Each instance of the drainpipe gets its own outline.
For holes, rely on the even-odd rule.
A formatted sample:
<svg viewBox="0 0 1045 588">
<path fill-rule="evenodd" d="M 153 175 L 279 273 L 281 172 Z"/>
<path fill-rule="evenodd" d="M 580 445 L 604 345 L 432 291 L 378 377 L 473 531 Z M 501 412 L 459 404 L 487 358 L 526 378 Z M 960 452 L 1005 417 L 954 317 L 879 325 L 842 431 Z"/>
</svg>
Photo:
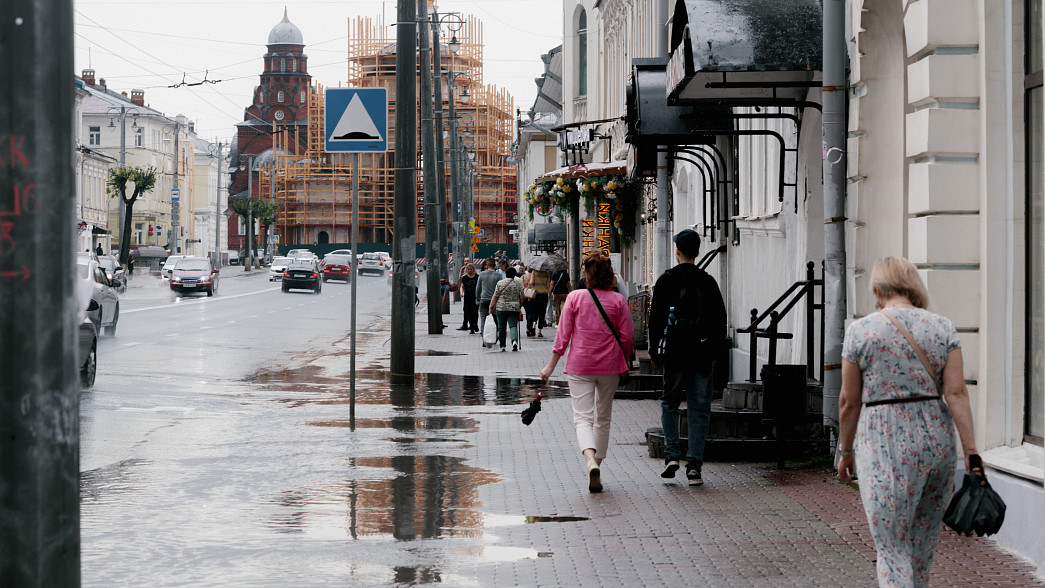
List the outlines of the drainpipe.
<svg viewBox="0 0 1045 588">
<path fill-rule="evenodd" d="M 657 215 L 654 225 L 654 249 L 653 254 L 654 263 L 653 272 L 655 279 L 671 267 L 671 263 L 674 258 L 668 215 L 668 211 L 672 209 L 669 200 L 670 196 L 668 184 L 670 180 L 668 157 L 666 152 L 658 152 L 657 157 L 656 195 Z M 667 0 L 657 0 L 658 22 L 656 44 L 658 55 L 665 57 L 669 57 L 668 20 L 669 16 Z"/>
<path fill-rule="evenodd" d="M 838 406 L 841 383 L 841 356 L 846 316 L 845 199 L 846 173 L 845 132 L 846 86 L 845 0 L 823 0 L 823 112 L 822 117 L 825 244 L 824 289 L 825 312 L 823 406 L 823 424 L 829 427 L 838 427 Z"/>
</svg>

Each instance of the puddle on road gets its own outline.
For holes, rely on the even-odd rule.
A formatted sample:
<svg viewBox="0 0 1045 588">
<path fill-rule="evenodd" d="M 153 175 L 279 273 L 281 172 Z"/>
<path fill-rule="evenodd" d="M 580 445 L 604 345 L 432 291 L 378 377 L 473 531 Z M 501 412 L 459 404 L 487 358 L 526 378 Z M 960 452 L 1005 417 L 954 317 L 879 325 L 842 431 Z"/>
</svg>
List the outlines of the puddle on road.
<svg viewBox="0 0 1045 588">
<path fill-rule="evenodd" d="M 356 403 L 362 405 L 390 405 L 401 408 L 447 406 L 516 405 L 531 401 L 542 388 L 541 379 L 473 376 L 431 373 L 415 375 L 413 385 L 395 385 L 390 383 L 387 370 L 357 370 L 356 385 Z M 310 404 L 347 404 L 350 399 L 350 382 L 348 374 L 332 377 L 324 374 L 321 367 L 307 366 L 303 368 L 257 373 L 247 382 L 284 392 L 302 393 L 306 395 L 279 400 L 292 407 Z M 550 383 L 545 390 L 546 397 L 568 397 L 568 387 Z"/>
<path fill-rule="evenodd" d="M 117 501 L 123 499 L 128 493 L 142 489 L 146 485 L 140 478 L 141 474 L 137 471 L 137 467 L 151 465 L 150 461 L 142 459 L 128 459 L 106 466 L 81 472 L 79 485 L 81 503 L 92 502 Z"/>
<path fill-rule="evenodd" d="M 285 492 L 262 501 L 274 509 L 266 526 L 277 533 L 298 533 L 311 537 L 329 539 L 394 539 L 402 541 L 448 537 L 482 538 L 484 527 L 484 516 L 478 496 L 480 486 L 501 480 L 494 472 L 466 465 L 463 458 L 436 456 L 361 457 L 348 459 L 351 471 L 358 475 L 339 481 Z"/>
<path fill-rule="evenodd" d="M 426 356 L 444 357 L 455 356 L 460 356 L 468 354 L 457 352 L 442 351 L 436 350 L 415 350 L 415 356 L 419 357 Z"/>
<path fill-rule="evenodd" d="M 401 432 L 434 431 L 452 430 L 456 433 L 474 433 L 479 431 L 478 422 L 474 419 L 466 417 L 434 415 L 427 416 L 403 416 L 384 419 L 357 418 L 355 424 L 356 428 L 367 429 L 389 429 Z M 308 422 L 307 425 L 322 427 L 350 427 L 350 422 L 348 418 L 332 419 Z"/>
</svg>

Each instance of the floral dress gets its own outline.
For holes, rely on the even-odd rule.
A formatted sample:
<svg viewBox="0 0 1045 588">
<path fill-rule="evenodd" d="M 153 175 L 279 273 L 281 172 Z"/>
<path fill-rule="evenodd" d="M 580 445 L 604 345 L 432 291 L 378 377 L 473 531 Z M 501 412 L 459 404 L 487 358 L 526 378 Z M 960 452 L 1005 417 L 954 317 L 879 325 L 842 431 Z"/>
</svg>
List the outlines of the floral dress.
<svg viewBox="0 0 1045 588">
<path fill-rule="evenodd" d="M 851 323 L 847 330 L 843 350 L 843 358 L 857 365 L 861 371 L 863 408 L 860 413 L 855 444 L 857 476 L 862 500 L 877 551 L 877 573 L 880 586 L 927 586 L 934 552 L 944 512 L 952 491 L 957 456 L 953 420 L 944 402 L 937 400 L 865 406 L 875 401 L 938 395 L 934 381 L 900 331 L 880 312 Z M 958 334 L 950 320 L 923 309 L 889 309 L 890 313 L 906 327 L 925 354 L 937 377 L 941 377 L 949 352 L 960 347 Z"/>
</svg>

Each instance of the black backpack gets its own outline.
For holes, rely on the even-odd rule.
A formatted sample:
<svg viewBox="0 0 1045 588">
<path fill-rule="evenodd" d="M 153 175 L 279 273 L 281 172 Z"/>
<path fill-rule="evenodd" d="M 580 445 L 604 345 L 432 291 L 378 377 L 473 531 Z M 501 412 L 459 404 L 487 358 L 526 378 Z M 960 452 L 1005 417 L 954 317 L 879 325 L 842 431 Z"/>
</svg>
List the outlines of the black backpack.
<svg viewBox="0 0 1045 588">
<path fill-rule="evenodd" d="M 668 318 L 658 347 L 658 354 L 662 357 L 686 355 L 695 355 L 699 357 L 712 351 L 712 340 L 703 317 L 703 307 L 702 294 L 699 285 L 688 286 L 684 285 L 680 290 L 673 304 L 668 305 L 674 307 L 674 325 Z"/>
</svg>

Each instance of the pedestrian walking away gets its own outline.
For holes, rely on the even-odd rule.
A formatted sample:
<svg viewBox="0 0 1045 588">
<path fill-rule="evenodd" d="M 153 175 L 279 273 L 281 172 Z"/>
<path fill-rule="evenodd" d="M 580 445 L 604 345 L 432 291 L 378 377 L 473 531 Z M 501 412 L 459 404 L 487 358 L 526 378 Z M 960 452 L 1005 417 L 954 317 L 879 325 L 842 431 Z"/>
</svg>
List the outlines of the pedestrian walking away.
<svg viewBox="0 0 1045 588">
<path fill-rule="evenodd" d="M 479 312 L 479 329 L 485 328 L 486 318 L 489 314 L 490 302 L 493 296 L 498 282 L 506 276 L 497 268 L 497 264 L 494 258 L 490 257 L 486 261 L 484 270 L 480 273 L 477 288 L 479 303 L 478 314 Z M 483 347 L 487 346 L 484 342 Z"/>
<path fill-rule="evenodd" d="M 554 308 L 554 322 L 557 326 L 561 319 L 562 308 L 568 295 L 572 289 L 568 272 L 565 270 L 559 270 L 552 275 L 551 280 L 552 286 L 551 288 L 552 300 Z"/>
<path fill-rule="evenodd" d="M 674 236 L 676 265 L 660 276 L 654 286 L 649 323 L 648 339 L 652 364 L 664 368 L 664 391 L 660 400 L 665 443 L 665 459 L 661 478 L 673 478 L 680 466 L 681 457 L 678 409 L 684 399 L 687 403 L 688 444 L 686 456 L 686 474 L 689 486 L 703 485 L 702 471 L 703 455 L 711 413 L 714 361 L 725 343 L 726 311 L 719 287 L 714 278 L 694 264 L 700 248 L 699 234 L 687 228 Z"/>
<path fill-rule="evenodd" d="M 467 263 L 462 270 L 459 280 L 460 286 L 463 296 L 464 315 L 462 325 L 457 330 L 467 330 L 472 334 L 476 333 L 479 328 L 478 317 L 479 313 L 478 302 L 476 297 L 479 278 L 472 263 Z"/>
<path fill-rule="evenodd" d="M 583 266 L 586 282 L 593 290 L 575 290 L 567 296 L 550 360 L 539 374 L 545 383 L 554 371 L 560 358 L 569 350 L 564 371 L 569 384 L 578 444 L 585 461 L 585 470 L 589 492 L 602 492 L 601 466 L 607 455 L 612 419 L 612 401 L 621 374 L 628 371 L 627 357 L 634 352 L 633 323 L 624 297 L 613 291 L 614 275 L 610 259 L 597 250 L 586 257 Z M 620 344 L 599 309 L 595 296 L 620 339 Z"/>
<path fill-rule="evenodd" d="M 506 278 L 498 282 L 492 299 L 489 306 L 490 313 L 495 314 L 498 327 L 498 343 L 502 352 L 506 350 L 506 336 L 510 330 L 513 352 L 518 350 L 520 346 L 518 323 L 521 319 L 521 313 L 523 297 L 523 287 L 521 281 L 516 279 L 515 268 L 509 267 L 505 270 Z"/>
<path fill-rule="evenodd" d="M 914 265 L 904 258 L 886 257 L 872 267 L 870 285 L 880 311 L 853 322 L 847 329 L 842 352 L 842 382 L 839 403 L 838 475 L 849 483 L 857 473 L 862 501 L 877 553 L 876 572 L 880 586 L 927 586 L 942 519 L 953 490 L 956 462 L 955 425 L 964 454 L 966 470 L 983 480 L 982 466 L 970 471 L 969 458 L 980 464 L 975 444 L 972 412 L 964 377 L 962 353 L 958 334 L 951 320 L 928 311 L 928 293 Z"/>
</svg>

